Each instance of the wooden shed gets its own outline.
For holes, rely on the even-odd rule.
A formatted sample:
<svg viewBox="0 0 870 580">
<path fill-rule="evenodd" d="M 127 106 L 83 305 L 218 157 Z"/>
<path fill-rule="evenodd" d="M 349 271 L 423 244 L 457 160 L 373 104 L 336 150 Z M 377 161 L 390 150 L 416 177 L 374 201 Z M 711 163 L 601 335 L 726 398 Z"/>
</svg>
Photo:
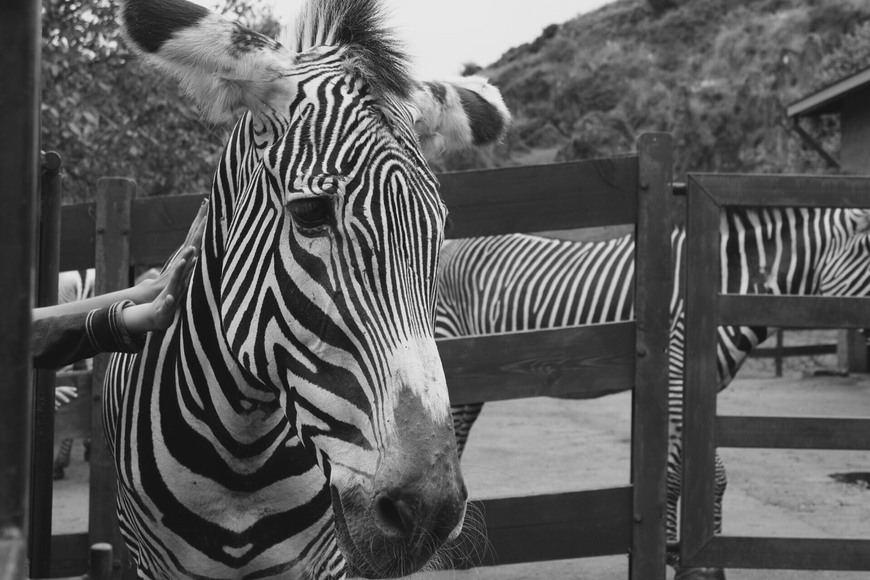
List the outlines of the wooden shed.
<svg viewBox="0 0 870 580">
<path fill-rule="evenodd" d="M 791 104 L 786 111 L 804 138 L 831 163 L 836 163 L 844 174 L 870 175 L 870 67 L 832 84 Z M 835 114 L 840 116 L 841 136 L 840 159 L 835 160 L 799 128 L 799 119 L 821 116 L 826 114 Z M 840 368 L 854 372 L 868 372 L 868 361 L 866 340 L 861 334 L 854 331 L 842 331 L 838 340 L 838 363 Z"/>
</svg>

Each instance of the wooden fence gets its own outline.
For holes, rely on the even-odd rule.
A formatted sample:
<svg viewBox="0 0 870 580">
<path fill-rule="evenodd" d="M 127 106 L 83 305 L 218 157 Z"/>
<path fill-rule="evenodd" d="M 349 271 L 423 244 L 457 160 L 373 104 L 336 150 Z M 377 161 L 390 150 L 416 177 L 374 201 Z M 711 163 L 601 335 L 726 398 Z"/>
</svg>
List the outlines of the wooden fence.
<svg viewBox="0 0 870 580">
<path fill-rule="evenodd" d="M 182 242 L 202 200 L 202 195 L 136 199 L 136 182 L 123 178 L 105 178 L 98 181 L 95 202 L 63 206 L 60 224 L 59 270 L 81 270 L 92 267 L 96 269 L 96 292 L 100 294 L 129 287 L 135 269 L 160 265 Z M 112 578 L 136 578 L 118 529 L 115 508 L 116 485 L 113 461 L 104 442 L 101 412 L 101 390 L 109 355 L 100 355 L 94 359 L 94 370 L 63 373 L 58 382 L 77 385 L 79 397 L 59 413 L 56 430 L 59 437 L 95 438 L 91 449 L 88 518 L 88 533 L 49 535 L 43 533 L 32 536 L 32 560 L 48 564 L 36 577 L 60 577 L 81 574 L 88 569 L 88 554 L 91 546 L 105 544 L 113 546 Z M 34 519 L 46 518 L 50 527 L 51 493 L 51 454 L 36 458 L 47 468 L 48 490 L 40 491 L 38 482 L 33 494 L 43 498 L 34 500 Z M 104 559 L 107 553 L 99 552 Z"/>
<path fill-rule="evenodd" d="M 686 382 L 684 418 L 683 506 L 681 512 L 681 556 L 683 565 L 704 567 L 834 570 L 870 570 L 870 539 L 813 539 L 713 536 L 714 451 L 716 447 L 869 450 L 870 446 L 870 418 L 733 417 L 716 415 L 717 375 L 716 341 L 718 325 L 746 325 L 809 328 L 870 328 L 870 298 L 843 297 L 750 295 L 720 294 L 720 213 L 723 207 L 825 207 L 870 208 L 870 178 L 840 177 L 693 174 L 689 176 L 686 303 Z"/>
<path fill-rule="evenodd" d="M 457 562 L 457 566 L 500 564 L 614 554 L 631 554 L 631 579 L 657 580 L 665 577 L 664 501 L 666 484 L 668 307 L 671 291 L 669 203 L 672 159 L 671 140 L 666 134 L 641 137 L 636 156 L 544 166 L 440 174 L 441 191 L 454 225 L 449 236 L 460 237 L 632 224 L 637 236 L 636 322 L 438 341 L 452 398 L 455 403 L 634 389 L 631 482 L 618 488 L 482 501 L 490 547 L 480 563 Z M 64 206 L 61 224 L 60 269 L 67 270 L 95 267 L 99 293 L 129 286 L 133 269 L 161 264 L 180 244 L 200 204 L 201 195 L 136 199 L 134 182 L 124 179 L 102 179 L 98 185 L 95 203 Z M 50 545 L 52 577 L 82 573 L 89 545 L 105 541 L 116 547 L 114 578 L 131 577 L 114 518 L 115 481 L 111 459 L 99 434 L 91 451 L 91 496 L 88 533 L 52 537 Z M 95 361 L 92 389 L 88 374 L 69 375 L 81 389 L 78 400 L 65 412 L 57 430 L 63 435 L 80 437 L 101 432 L 100 391 L 106 364 L 105 355 Z"/>
<path fill-rule="evenodd" d="M 479 564 L 490 565 L 630 553 L 630 578 L 650 580 L 665 578 L 664 500 L 666 483 L 668 306 L 672 289 L 669 209 L 672 159 L 671 140 L 667 135 L 646 135 L 638 141 L 638 156 L 529 167 L 440 175 L 443 195 L 455 225 L 448 235 L 458 238 L 509 233 L 636 224 L 637 255 L 636 322 L 630 322 L 453 339 L 438 341 L 453 403 L 462 403 L 633 389 L 632 463 L 631 484 L 619 488 L 481 501 L 490 547 Z"/>
</svg>

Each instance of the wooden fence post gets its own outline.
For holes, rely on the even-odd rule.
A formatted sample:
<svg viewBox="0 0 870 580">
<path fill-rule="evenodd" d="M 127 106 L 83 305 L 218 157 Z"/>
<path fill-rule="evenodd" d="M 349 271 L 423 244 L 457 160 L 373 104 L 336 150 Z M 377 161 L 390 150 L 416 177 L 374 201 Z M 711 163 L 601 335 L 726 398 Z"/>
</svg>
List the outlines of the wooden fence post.
<svg viewBox="0 0 870 580">
<path fill-rule="evenodd" d="M 784 330 L 780 328 L 777 328 L 775 336 L 775 375 L 778 379 L 783 376 L 783 358 Z"/>
<path fill-rule="evenodd" d="M 34 372 L 34 404 L 31 473 L 30 521 L 29 544 L 30 576 L 34 578 L 46 578 L 50 577 L 51 557 L 51 538 L 53 491 L 54 407 L 55 371 L 39 370 Z M 57 153 L 49 152 L 42 155 L 40 187 L 40 207 L 38 223 L 36 294 L 37 307 L 49 306 L 57 304 L 60 236 L 61 192 L 61 158 Z"/>
<path fill-rule="evenodd" d="M 837 349 L 838 369 L 844 372 L 851 373 L 855 372 L 862 373 L 868 372 L 867 340 L 860 331 L 853 329 L 839 329 L 838 334 Z"/>
<path fill-rule="evenodd" d="M 25 553 L 28 522 L 27 505 L 29 482 L 31 395 L 30 387 L 31 367 L 31 316 L 34 250 L 33 246 L 38 173 L 40 26 L 40 3 L 35 0 L 4 0 L 0 5 L 0 35 L 4 47 L 0 54 L 0 124 L 3 128 L 3 138 L 0 143 L 0 261 L 4 270 L 0 280 L 0 424 L 0 580 L 17 579 L 25 575 Z"/>
<path fill-rule="evenodd" d="M 670 321 L 669 307 L 673 280 L 670 241 L 671 234 L 670 201 L 673 162 L 672 139 L 669 134 L 645 134 L 640 137 L 638 144 L 639 181 L 636 244 L 636 340 L 635 387 L 633 395 L 632 431 L 633 536 L 629 580 L 665 579 L 666 546 L 665 527 L 668 437 L 668 352 Z"/>
<path fill-rule="evenodd" d="M 129 555 L 125 549 L 118 526 L 116 510 L 117 487 L 114 463 L 105 442 L 102 420 L 102 403 L 103 383 L 110 354 L 101 354 L 94 358 L 91 421 L 92 445 L 90 461 L 89 544 L 108 543 L 114 548 L 113 579 L 135 577 L 135 570 L 131 573 Z M 135 195 L 136 185 L 134 180 L 122 178 L 101 178 L 97 184 L 96 207 L 95 263 L 96 275 L 96 295 L 127 288 L 130 284 L 129 238 L 132 200 Z"/>
</svg>

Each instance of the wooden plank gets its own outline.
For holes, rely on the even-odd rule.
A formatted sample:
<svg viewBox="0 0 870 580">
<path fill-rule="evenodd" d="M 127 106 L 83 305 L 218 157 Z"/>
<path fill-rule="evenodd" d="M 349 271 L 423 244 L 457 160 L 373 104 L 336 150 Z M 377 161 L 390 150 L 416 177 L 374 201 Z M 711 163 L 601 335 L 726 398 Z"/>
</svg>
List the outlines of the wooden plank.
<svg viewBox="0 0 870 580">
<path fill-rule="evenodd" d="M 472 402 L 505 400 L 540 396 L 591 395 L 632 389 L 634 382 L 634 322 L 626 322 L 575 327 L 437 340 L 453 404 Z"/>
<path fill-rule="evenodd" d="M 101 294 L 118 290 L 130 285 L 129 240 L 132 201 L 137 186 L 133 180 L 118 178 L 103 178 L 98 181 L 96 204 L 96 293 Z M 95 501 L 89 501 L 89 544 L 106 542 L 114 546 L 122 546 L 123 542 L 118 527 L 116 509 L 116 484 L 114 462 L 105 443 L 105 438 L 101 436 L 93 440 L 90 459 L 90 498 Z M 91 433 L 103 433 L 101 408 L 102 402 L 102 387 L 110 354 L 103 353 L 94 358 L 91 422 Z M 119 562 L 113 579 L 118 580 L 128 567 Z M 120 557 L 129 558 L 129 554 L 123 554 L 119 549 Z"/>
<path fill-rule="evenodd" d="M 446 234 L 451 238 L 458 238 L 493 235 L 516 232 L 529 232 L 604 226 L 634 223 L 636 218 L 637 157 L 628 157 L 536 166 L 517 167 L 488 170 L 438 174 L 441 194 L 451 214 L 451 227 Z"/>
<path fill-rule="evenodd" d="M 58 375 L 57 386 L 68 385 L 77 387 L 78 396 L 67 404 L 60 407 L 55 413 L 55 435 L 57 439 L 71 438 L 76 439 L 86 439 L 92 437 L 92 371 L 71 371 Z M 102 432 L 97 438 L 102 440 Z"/>
<path fill-rule="evenodd" d="M 81 576 L 88 570 L 88 559 L 89 545 L 87 532 L 76 534 L 63 534 L 51 536 L 51 544 L 52 556 L 50 577 L 55 578 Z"/>
<path fill-rule="evenodd" d="M 94 203 L 82 203 L 63 206 L 61 216 L 61 230 L 60 271 L 75 270 L 82 270 L 94 267 L 95 243 L 95 217 L 96 207 Z"/>
<path fill-rule="evenodd" d="M 709 566 L 727 568 L 817 570 L 862 571 L 870 570 L 870 540 L 864 539 L 767 538 L 749 537 L 717 536 L 707 544 L 697 556 L 683 561 L 684 566 Z"/>
<path fill-rule="evenodd" d="M 192 222 L 202 203 L 203 195 L 179 195 L 177 196 L 135 199 L 132 204 L 130 248 L 130 260 L 132 266 L 144 266 L 148 267 L 163 265 L 170 255 L 178 249 L 184 240 Z"/>
<path fill-rule="evenodd" d="M 853 372 L 864 373 L 868 371 L 868 358 L 867 339 L 863 334 L 856 329 L 839 329 L 837 335 L 838 340 L 837 347 L 837 368 L 849 372 Z"/>
<path fill-rule="evenodd" d="M 710 194 L 719 206 L 771 207 L 821 207 L 870 208 L 870 178 L 853 176 L 831 175 L 761 175 L 739 174 L 693 174 L 689 177 Z"/>
<path fill-rule="evenodd" d="M 844 173 L 855 175 L 867 175 L 870 171 L 870 108 L 865 104 L 870 101 L 870 83 L 861 89 L 844 100 L 841 114 L 840 157 Z M 866 72 L 870 73 L 870 68 Z"/>
<path fill-rule="evenodd" d="M 719 297 L 720 325 L 731 325 L 777 326 L 787 328 L 861 328 L 870 327 L 870 298 L 860 297 L 751 295 L 724 294 Z"/>
<path fill-rule="evenodd" d="M 782 357 L 811 356 L 833 354 L 837 354 L 838 345 L 834 343 L 829 344 L 807 345 L 783 346 L 781 350 Z M 753 358 L 770 358 L 776 356 L 777 349 L 770 347 L 755 348 L 750 355 Z"/>
<path fill-rule="evenodd" d="M 686 338 L 684 406 L 682 501 L 680 535 L 681 557 L 685 559 L 697 553 L 713 536 L 714 472 L 716 395 L 718 383 L 716 350 L 718 310 L 716 298 L 720 283 L 720 238 L 719 233 L 720 209 L 691 174 L 689 179 L 686 252 L 687 260 L 686 288 Z"/>
<path fill-rule="evenodd" d="M 131 266 L 160 266 L 182 243 L 202 201 L 203 195 L 192 194 L 163 197 L 136 199 L 132 201 L 129 246 Z M 62 212 L 61 233 L 62 244 L 61 259 L 61 270 L 82 269 L 94 267 L 95 229 L 95 203 L 67 205 Z"/>
<path fill-rule="evenodd" d="M 30 575 L 34 578 L 48 578 L 50 561 L 53 494 L 54 404 L 55 373 L 51 370 L 39 370 L 34 373 L 34 410 L 32 436 L 29 549 Z M 42 156 L 40 187 L 40 203 L 37 254 L 37 305 L 42 307 L 56 305 L 58 296 L 58 278 L 60 235 L 61 191 L 61 174 L 62 161 L 58 153 L 50 152 Z"/>
<path fill-rule="evenodd" d="M 870 419 L 851 418 L 769 417 L 735 416 L 718 416 L 716 420 L 717 430 L 717 447 L 757 448 L 815 449 L 870 450 Z"/>
<path fill-rule="evenodd" d="M 636 318 L 636 345 L 635 388 L 633 396 L 632 442 L 633 534 L 629 576 L 633 580 L 665 580 L 666 534 L 665 517 L 669 418 L 668 405 L 670 301 L 673 283 L 671 259 L 671 234 L 670 205 L 673 158 L 671 137 L 666 134 L 646 134 L 639 139 L 639 187 L 637 195 L 636 274 L 635 304 Z"/>
<path fill-rule="evenodd" d="M 840 112 L 844 100 L 851 99 L 855 93 L 865 87 L 870 80 L 870 69 L 866 69 L 841 79 L 789 105 L 787 109 L 787 116 L 792 117 L 816 116 L 823 114 Z"/>
<path fill-rule="evenodd" d="M 631 508 L 631 486 L 616 488 L 542 495 L 528 497 L 479 500 L 472 502 L 471 513 L 480 513 L 485 519 L 486 527 L 485 536 L 471 526 L 463 531 L 461 544 L 453 550 L 466 558 L 454 562 L 454 567 L 488 566 L 550 560 L 621 554 L 630 552 L 632 519 Z"/>
</svg>

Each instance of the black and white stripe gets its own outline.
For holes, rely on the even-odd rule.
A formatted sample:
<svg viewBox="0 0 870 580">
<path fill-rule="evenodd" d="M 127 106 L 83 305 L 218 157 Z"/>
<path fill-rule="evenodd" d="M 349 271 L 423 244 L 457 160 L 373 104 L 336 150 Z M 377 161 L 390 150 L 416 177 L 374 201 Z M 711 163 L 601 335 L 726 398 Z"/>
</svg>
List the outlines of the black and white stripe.
<svg viewBox="0 0 870 580">
<path fill-rule="evenodd" d="M 175 323 L 164 333 L 151 335 L 141 356 L 115 358 L 106 383 L 104 421 L 119 475 L 119 508 L 122 530 L 143 578 L 342 578 L 347 569 L 367 577 L 397 576 L 416 570 L 461 529 L 466 494 L 458 466 L 445 383 L 432 332 L 436 292 L 436 273 L 446 211 L 422 152 L 416 126 L 439 130 L 420 107 L 421 85 L 407 78 L 404 57 L 380 23 L 376 0 L 314 0 L 305 7 L 289 48 L 175 0 L 122 4 L 127 37 L 145 58 L 174 75 L 212 120 L 220 121 L 243 109 L 216 172 L 200 255 Z M 476 88 L 493 113 L 478 120 L 460 110 L 452 111 L 475 134 L 501 135 L 510 119 L 492 86 Z"/>
<path fill-rule="evenodd" d="M 436 337 L 451 337 L 630 320 L 634 315 L 634 239 L 631 235 L 601 242 L 581 243 L 521 235 L 512 235 L 452 241 L 445 244 L 439 269 L 439 299 L 436 322 Z M 721 219 L 722 290 L 732 293 L 813 294 L 861 296 L 870 295 L 870 242 L 866 213 L 858 210 L 802 209 L 729 210 Z M 675 291 L 671 300 L 669 404 L 672 426 L 672 444 L 669 456 L 668 523 L 670 540 L 676 541 L 676 508 L 680 491 L 682 410 L 684 338 L 684 267 L 685 231 L 676 228 L 672 236 Z M 769 335 L 767 327 L 719 327 L 718 362 L 720 389 L 727 386 L 752 350 Z M 466 445 L 468 434 L 483 405 L 479 403 L 452 407 L 454 423 L 460 454 Z M 721 531 L 721 500 L 726 484 L 724 467 L 717 454 L 715 525 Z"/>
</svg>

